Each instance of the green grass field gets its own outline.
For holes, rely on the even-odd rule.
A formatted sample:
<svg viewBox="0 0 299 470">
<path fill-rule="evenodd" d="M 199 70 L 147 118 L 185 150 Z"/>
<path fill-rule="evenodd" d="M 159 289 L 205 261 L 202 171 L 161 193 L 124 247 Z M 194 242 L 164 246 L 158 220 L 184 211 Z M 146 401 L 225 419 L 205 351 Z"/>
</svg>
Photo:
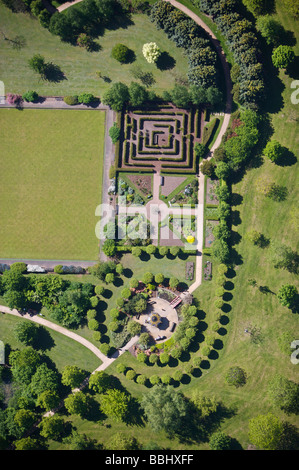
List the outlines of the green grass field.
<svg viewBox="0 0 299 470">
<path fill-rule="evenodd" d="M 132 16 L 132 23 L 126 27 L 108 30 L 96 41 L 100 46 L 100 50 L 96 52 L 88 52 L 84 49 L 61 42 L 58 36 L 54 36 L 47 30 L 41 27 L 39 23 L 35 18 L 23 13 L 14 14 L 1 3 L 0 8 L 0 29 L 10 40 L 19 34 L 25 38 L 26 44 L 21 50 L 14 50 L 9 42 L 0 38 L 1 55 L 0 62 L 0 76 L 5 85 L 5 92 L 22 93 L 34 89 L 41 95 L 58 95 L 63 96 L 85 92 L 89 92 L 101 97 L 110 86 L 110 82 L 97 78 L 96 74 L 98 70 L 111 81 L 116 82 L 121 81 L 127 84 L 134 80 L 130 72 L 134 66 L 139 65 L 144 72 L 152 72 L 156 83 L 151 88 L 158 93 L 173 86 L 175 82 L 175 77 L 186 77 L 187 67 L 187 61 L 182 52 L 166 35 L 162 30 L 157 30 L 146 15 L 138 14 Z M 43 55 L 46 61 L 57 65 L 65 75 L 65 79 L 57 82 L 44 81 L 28 67 L 28 60 L 36 53 Z M 172 66 L 167 70 L 159 70 L 156 65 L 146 63 L 142 53 L 142 44 L 153 41 L 157 42 L 163 52 L 167 52 L 171 59 L 167 62 Z M 118 43 L 123 43 L 133 50 L 136 56 L 135 62 L 129 64 L 121 64 L 111 57 L 112 47 Z"/>
<path fill-rule="evenodd" d="M 49 110 L 30 110 L 0 109 L 1 134 L 0 195 L 1 200 L 0 215 L 1 226 L 0 231 L 0 258 L 46 259 L 63 260 L 96 260 L 98 256 L 98 241 L 95 235 L 96 216 L 95 209 L 101 201 L 105 114 L 101 111 Z"/>
</svg>

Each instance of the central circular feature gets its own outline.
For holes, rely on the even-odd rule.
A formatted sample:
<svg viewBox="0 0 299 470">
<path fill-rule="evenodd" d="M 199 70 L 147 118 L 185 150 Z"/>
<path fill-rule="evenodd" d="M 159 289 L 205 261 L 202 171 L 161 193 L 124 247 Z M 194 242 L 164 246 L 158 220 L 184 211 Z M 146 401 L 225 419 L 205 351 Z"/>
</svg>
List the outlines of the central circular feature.
<svg viewBox="0 0 299 470">
<path fill-rule="evenodd" d="M 161 318 L 159 314 L 157 313 L 152 313 L 149 320 L 149 323 L 154 326 L 158 326 L 161 322 Z"/>
</svg>

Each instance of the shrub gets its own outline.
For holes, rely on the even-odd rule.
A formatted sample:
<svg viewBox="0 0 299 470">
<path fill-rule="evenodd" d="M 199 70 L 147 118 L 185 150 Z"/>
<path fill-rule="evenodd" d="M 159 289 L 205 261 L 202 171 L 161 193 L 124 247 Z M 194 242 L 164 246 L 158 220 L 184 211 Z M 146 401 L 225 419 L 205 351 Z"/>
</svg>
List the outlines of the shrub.
<svg viewBox="0 0 299 470">
<path fill-rule="evenodd" d="M 155 63 L 160 55 L 161 53 L 159 48 L 155 42 L 151 42 L 143 45 L 142 51 L 145 58 L 149 63 Z"/>
<path fill-rule="evenodd" d="M 92 319 L 88 321 L 88 328 L 91 330 L 98 330 L 99 326 L 99 322 L 95 319 Z"/>
<path fill-rule="evenodd" d="M 72 96 L 65 96 L 64 98 L 64 102 L 68 105 L 73 106 L 78 104 L 79 103 L 78 98 L 78 96 L 76 95 Z"/>
<path fill-rule="evenodd" d="M 164 280 L 164 275 L 161 273 L 159 273 L 155 275 L 155 282 L 158 284 L 162 284 Z"/>
<path fill-rule="evenodd" d="M 215 307 L 221 309 L 223 307 L 224 303 L 225 302 L 221 299 L 217 299 L 214 303 Z"/>
<path fill-rule="evenodd" d="M 152 282 L 154 277 L 152 273 L 148 272 L 144 274 L 143 279 L 144 283 L 147 284 L 151 283 Z"/>
<path fill-rule="evenodd" d="M 111 128 L 109 130 L 109 135 L 111 138 L 113 144 L 114 144 L 119 140 L 120 136 L 120 129 L 115 122 Z"/>
<path fill-rule="evenodd" d="M 109 357 L 109 356 L 111 349 L 108 343 L 102 343 L 99 348 L 102 353 L 108 357 Z"/>
<path fill-rule="evenodd" d="M 93 296 L 91 297 L 90 298 L 90 303 L 93 308 L 97 307 L 97 306 L 99 302 L 99 298 L 97 296 Z"/>
<path fill-rule="evenodd" d="M 131 54 L 131 50 L 126 46 L 123 44 L 119 44 L 121 43 L 117 44 L 112 48 L 111 56 L 119 62 L 122 63 L 127 63 L 130 59 Z"/>
<path fill-rule="evenodd" d="M 142 253 L 142 252 L 141 248 L 137 247 L 133 247 L 132 250 L 132 255 L 136 257 L 140 257 Z"/>
<path fill-rule="evenodd" d="M 102 335 L 100 331 L 94 331 L 92 336 L 94 341 L 99 341 L 97 342 L 101 341 Z"/>
<path fill-rule="evenodd" d="M 173 380 L 180 382 L 182 379 L 183 378 L 183 374 L 180 370 L 176 370 L 173 374 L 172 376 Z"/>
<path fill-rule="evenodd" d="M 211 437 L 209 443 L 211 450 L 230 450 L 232 441 L 230 437 L 224 433 L 220 431 L 219 432 L 215 432 Z"/>
<path fill-rule="evenodd" d="M 132 294 L 130 289 L 128 288 L 124 288 L 123 290 L 122 288 L 121 294 L 124 299 L 129 299 L 131 297 L 131 293 Z"/>
<path fill-rule="evenodd" d="M 147 377 L 144 375 L 141 374 L 137 376 L 136 381 L 137 383 L 141 385 L 145 385 L 145 384 L 147 381 Z"/>
<path fill-rule="evenodd" d="M 35 102 L 37 101 L 39 96 L 37 92 L 33 91 L 27 91 L 27 92 L 23 94 L 22 98 L 27 102 Z"/>
<path fill-rule="evenodd" d="M 154 364 L 158 362 L 158 355 L 154 353 L 152 353 L 149 357 L 149 362 L 152 364 Z"/>
<path fill-rule="evenodd" d="M 226 382 L 230 385 L 237 387 L 243 386 L 246 382 L 247 377 L 246 373 L 243 369 L 238 366 L 233 366 L 228 369 L 228 370 L 225 377 Z"/>
<path fill-rule="evenodd" d="M 157 247 L 151 244 L 147 246 L 146 249 L 146 253 L 150 255 L 154 254 L 156 252 L 157 248 Z"/>
<path fill-rule="evenodd" d="M 159 357 L 161 364 L 165 364 L 169 363 L 170 357 L 170 355 L 166 352 L 162 352 L 164 353 L 161 353 Z"/>
<path fill-rule="evenodd" d="M 119 323 L 117 321 L 113 321 L 108 324 L 108 329 L 113 332 L 116 332 L 117 331 L 119 327 Z"/>
<path fill-rule="evenodd" d="M 114 240 L 112 239 L 106 239 L 104 243 L 102 249 L 105 255 L 109 257 L 113 257 L 115 255 L 116 251 L 116 245 Z"/>
<path fill-rule="evenodd" d="M 168 248 L 169 247 L 163 246 L 159 248 L 159 253 L 161 256 L 165 256 L 167 255 L 169 250 Z"/>
<path fill-rule="evenodd" d="M 8 93 L 6 96 L 6 98 L 7 102 L 11 105 L 13 105 L 17 107 L 21 105 L 23 100 L 22 101 L 22 96 L 18 94 Z"/>
<path fill-rule="evenodd" d="M 268 158 L 273 162 L 277 162 L 282 158 L 285 151 L 284 147 L 277 141 L 276 140 L 272 140 L 267 143 L 267 144 L 264 150 L 264 155 Z"/>
<path fill-rule="evenodd" d="M 78 102 L 86 105 L 90 104 L 96 100 L 96 99 L 93 94 L 89 93 L 83 93 L 78 96 Z"/>
<path fill-rule="evenodd" d="M 101 294 L 102 296 L 105 290 L 104 286 L 100 285 L 96 285 L 94 290 L 95 290 L 96 295 L 100 296 Z"/>
<path fill-rule="evenodd" d="M 91 309 L 89 310 L 88 310 L 86 315 L 88 320 L 91 320 L 96 318 L 97 314 L 96 310 L 95 309 Z"/>
<path fill-rule="evenodd" d="M 161 377 L 161 382 L 165 385 L 169 385 L 171 383 L 171 379 L 172 380 L 170 375 L 166 374 Z"/>
<path fill-rule="evenodd" d="M 117 372 L 121 374 L 124 373 L 125 373 L 125 372 L 127 368 L 125 365 L 120 363 L 121 364 L 117 364 L 116 368 Z"/>
<path fill-rule="evenodd" d="M 149 382 L 153 385 L 156 385 L 160 383 L 160 377 L 158 375 L 155 375 L 151 376 L 149 380 L 151 381 Z"/>
<path fill-rule="evenodd" d="M 141 352 L 137 354 L 137 360 L 140 362 L 145 363 L 147 360 L 147 355 L 143 352 Z"/>
<path fill-rule="evenodd" d="M 137 374 L 136 373 L 133 369 L 131 369 L 127 371 L 126 374 L 126 378 L 130 380 L 134 380 Z"/>
</svg>

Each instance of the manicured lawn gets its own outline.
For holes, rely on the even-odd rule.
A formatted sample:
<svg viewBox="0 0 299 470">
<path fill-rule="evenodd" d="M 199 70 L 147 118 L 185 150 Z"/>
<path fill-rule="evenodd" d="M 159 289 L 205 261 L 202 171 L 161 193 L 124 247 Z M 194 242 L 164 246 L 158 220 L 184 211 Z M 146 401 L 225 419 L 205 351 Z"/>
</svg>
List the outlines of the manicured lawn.
<svg viewBox="0 0 299 470">
<path fill-rule="evenodd" d="M 68 365 L 75 365 L 91 373 L 101 364 L 101 361 L 90 351 L 82 345 L 75 341 L 51 329 L 39 326 L 40 330 L 39 337 L 39 342 L 37 348 L 41 353 L 45 353 L 55 364 L 59 372 L 62 372 L 63 368 Z M 16 340 L 13 330 L 15 326 L 18 322 L 26 322 L 31 320 L 17 318 L 11 315 L 0 313 L 0 323 L 1 339 L 5 344 L 9 344 L 13 350 L 18 349 L 22 349 L 24 346 Z"/>
<path fill-rule="evenodd" d="M 121 81 L 128 84 L 134 79 L 130 71 L 137 65 L 145 72 L 152 72 L 155 80 L 152 89 L 159 93 L 163 90 L 171 88 L 175 82 L 175 77 L 186 77 L 187 61 L 182 52 L 166 35 L 162 30 L 157 30 L 145 14 L 137 14 L 132 16 L 132 21 L 127 27 L 107 30 L 96 42 L 100 45 L 100 50 L 96 52 L 88 52 L 84 49 L 61 42 L 59 38 L 40 26 L 38 21 L 34 18 L 22 13 L 14 14 L 7 8 L 0 4 L 0 29 L 4 31 L 7 38 L 12 38 L 20 34 L 26 39 L 26 45 L 19 51 L 13 49 L 8 41 L 1 40 L 0 76 L 5 85 L 6 92 L 23 93 L 32 89 L 43 95 L 61 95 L 78 94 L 82 92 L 89 92 L 101 97 L 110 86 L 110 82 Z M 58 65 L 66 78 L 56 82 L 44 81 L 28 67 L 28 60 L 36 53 L 43 55 L 46 61 Z M 147 63 L 142 54 L 142 44 L 153 41 L 157 42 L 163 52 L 168 54 L 163 71 L 154 65 Z M 116 43 L 123 43 L 135 52 L 136 60 L 130 64 L 122 65 L 110 56 L 112 48 Z M 96 77 L 97 70 L 110 79 L 105 81 Z M 166 69 L 167 63 L 171 68 Z"/>
<path fill-rule="evenodd" d="M 28 110 L 0 109 L 1 132 L 0 211 L 0 258 L 44 259 L 65 260 L 96 260 L 98 256 L 98 241 L 95 235 L 95 210 L 101 199 L 105 113 L 100 111 L 50 110 Z"/>
</svg>

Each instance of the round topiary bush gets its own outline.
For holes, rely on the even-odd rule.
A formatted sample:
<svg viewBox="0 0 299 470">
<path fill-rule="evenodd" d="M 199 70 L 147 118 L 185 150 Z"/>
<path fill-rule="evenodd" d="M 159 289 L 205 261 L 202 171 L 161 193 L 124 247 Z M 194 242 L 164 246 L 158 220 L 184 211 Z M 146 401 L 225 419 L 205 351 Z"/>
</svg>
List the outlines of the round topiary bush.
<svg viewBox="0 0 299 470">
<path fill-rule="evenodd" d="M 128 47 L 123 44 L 119 43 L 120 44 L 116 44 L 112 49 L 111 56 L 116 60 L 121 63 L 126 63 L 130 61 L 131 51 Z"/>
<path fill-rule="evenodd" d="M 147 377 L 145 375 L 141 374 L 137 376 L 136 381 L 137 383 L 141 385 L 145 385 L 147 381 Z"/>
<path fill-rule="evenodd" d="M 91 320 L 96 318 L 97 314 L 96 310 L 94 309 L 90 309 L 88 310 L 86 315 L 88 320 Z"/>
<path fill-rule="evenodd" d="M 109 344 L 107 343 L 102 343 L 99 348 L 102 353 L 108 357 L 109 357 L 109 356 L 111 349 Z"/>
<path fill-rule="evenodd" d="M 125 365 L 120 363 L 121 364 L 117 364 L 116 369 L 119 374 L 121 374 L 125 373 L 125 372 L 127 368 Z"/>
<path fill-rule="evenodd" d="M 149 380 L 151 381 L 149 382 L 153 385 L 156 385 L 160 383 L 160 377 L 158 375 L 155 375 L 151 376 Z"/>
<path fill-rule="evenodd" d="M 130 380 L 135 380 L 136 375 L 137 375 L 135 371 L 132 369 L 131 369 L 127 371 L 126 374 L 126 378 Z"/>
<path fill-rule="evenodd" d="M 100 331 L 94 331 L 92 336 L 95 342 L 96 341 L 101 341 L 102 335 Z"/>
<path fill-rule="evenodd" d="M 99 326 L 99 322 L 95 319 L 92 319 L 88 321 L 88 328 L 91 330 L 98 330 Z"/>
<path fill-rule="evenodd" d="M 64 102 L 68 105 L 72 106 L 77 105 L 79 104 L 78 97 L 79 96 L 76 95 L 72 96 L 65 96 L 64 98 Z"/>
</svg>

